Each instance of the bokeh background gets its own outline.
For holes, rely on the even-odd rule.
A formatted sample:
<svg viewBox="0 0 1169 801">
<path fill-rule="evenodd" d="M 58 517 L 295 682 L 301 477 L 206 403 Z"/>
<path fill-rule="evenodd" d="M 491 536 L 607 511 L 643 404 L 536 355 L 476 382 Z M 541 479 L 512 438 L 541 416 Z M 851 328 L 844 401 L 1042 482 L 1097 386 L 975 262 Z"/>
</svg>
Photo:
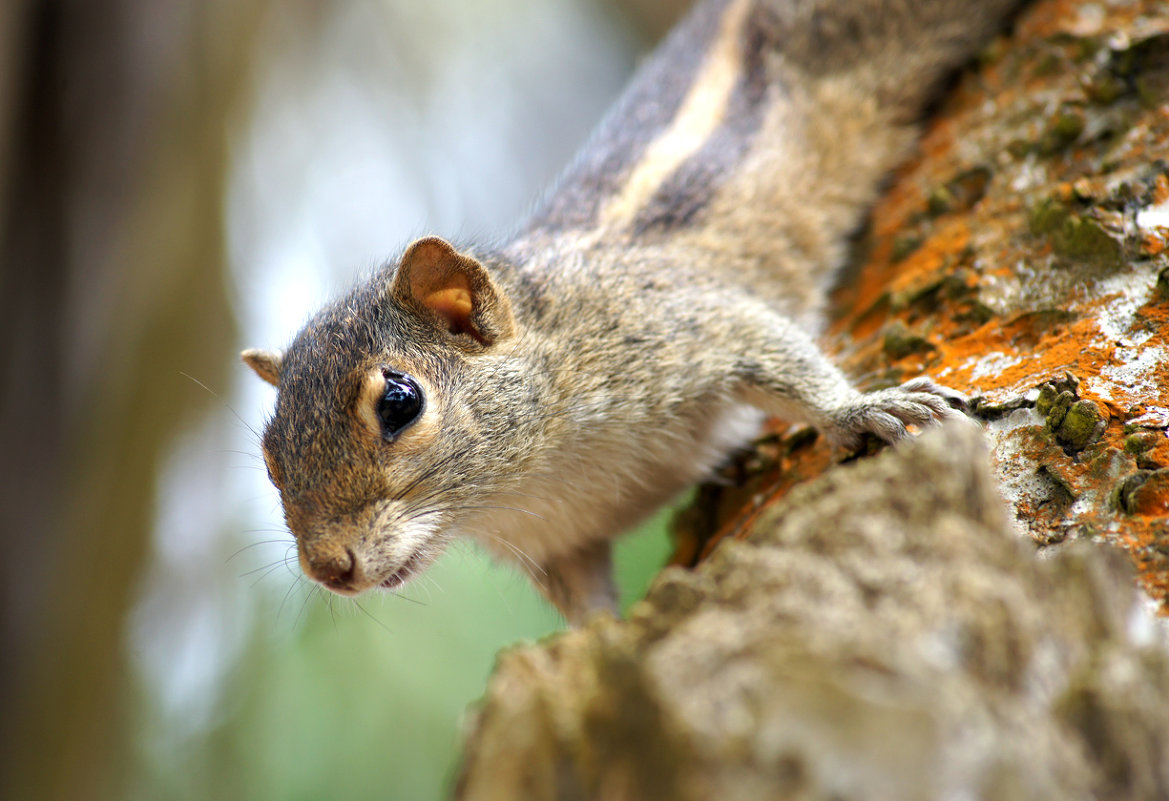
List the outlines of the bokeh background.
<svg viewBox="0 0 1169 801">
<path fill-rule="evenodd" d="M 0 794 L 11 799 L 431 799 L 445 797 L 455 768 L 463 710 L 481 693 L 499 647 L 554 631 L 561 623 L 515 570 L 491 564 L 471 546 L 457 548 L 401 595 L 347 601 L 324 594 L 302 579 L 255 441 L 274 393 L 237 362 L 241 346 L 283 346 L 313 309 L 425 232 L 460 237 L 502 237 L 579 146 L 642 56 L 686 3 L 597 0 L 4 0 L 0 5 L 0 555 L 4 594 L 0 633 Z M 640 594 L 668 550 L 660 519 L 621 546 L 619 576 L 626 603 Z"/>
</svg>

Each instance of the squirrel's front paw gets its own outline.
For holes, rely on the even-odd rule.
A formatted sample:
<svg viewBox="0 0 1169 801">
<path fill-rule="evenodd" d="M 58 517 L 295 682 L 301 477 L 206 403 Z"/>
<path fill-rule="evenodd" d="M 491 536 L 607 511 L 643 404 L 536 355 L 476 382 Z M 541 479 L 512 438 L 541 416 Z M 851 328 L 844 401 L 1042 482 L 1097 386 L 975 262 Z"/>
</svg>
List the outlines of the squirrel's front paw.
<svg viewBox="0 0 1169 801">
<path fill-rule="evenodd" d="M 928 378 L 920 377 L 909 381 L 898 387 L 861 394 L 851 403 L 835 411 L 829 435 L 839 444 L 851 448 L 856 447 L 864 434 L 869 433 L 891 444 L 907 436 L 907 424 L 923 426 L 947 419 L 962 418 L 968 406 L 966 397 L 959 392 L 940 385 Z"/>
</svg>

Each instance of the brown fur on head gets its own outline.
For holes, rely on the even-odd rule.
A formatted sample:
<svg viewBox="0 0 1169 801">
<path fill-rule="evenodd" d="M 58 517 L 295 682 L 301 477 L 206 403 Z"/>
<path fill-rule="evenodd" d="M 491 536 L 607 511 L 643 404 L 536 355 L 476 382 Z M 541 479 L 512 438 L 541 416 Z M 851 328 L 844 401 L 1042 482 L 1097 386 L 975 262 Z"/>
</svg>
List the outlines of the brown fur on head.
<svg viewBox="0 0 1169 801">
<path fill-rule="evenodd" d="M 459 514 L 442 510 L 480 498 L 491 488 L 482 481 L 467 482 L 465 475 L 506 475 L 506 463 L 517 460 L 511 448 L 498 448 L 503 420 L 514 430 L 514 412 L 489 401 L 503 396 L 494 382 L 517 380 L 511 369 L 497 363 L 499 347 L 517 334 L 508 299 L 480 262 L 435 237 L 419 240 L 406 249 L 396 269 L 383 271 L 309 321 L 286 352 L 246 350 L 242 358 L 261 378 L 278 387 L 276 410 L 263 435 L 263 454 L 272 481 L 280 491 L 287 523 L 297 539 L 301 564 L 307 574 L 337 592 L 353 595 L 378 584 L 392 588 L 439 554 Z M 401 430 L 387 431 L 383 402 L 390 386 L 415 388 L 420 394 L 420 411 Z M 441 461 L 446 470 L 430 469 Z"/>
</svg>

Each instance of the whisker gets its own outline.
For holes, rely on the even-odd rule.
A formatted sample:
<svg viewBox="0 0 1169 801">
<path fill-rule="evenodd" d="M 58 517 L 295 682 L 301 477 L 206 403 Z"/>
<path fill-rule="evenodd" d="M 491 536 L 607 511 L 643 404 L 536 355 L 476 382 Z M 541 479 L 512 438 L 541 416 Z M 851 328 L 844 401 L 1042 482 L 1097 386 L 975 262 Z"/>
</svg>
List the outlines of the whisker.
<svg viewBox="0 0 1169 801">
<path fill-rule="evenodd" d="M 514 511 L 534 517 L 542 521 L 547 522 L 547 518 L 535 512 L 518 507 L 502 505 L 480 504 L 462 505 L 446 506 L 441 509 L 432 510 L 432 512 L 423 511 L 419 512 L 417 516 L 422 516 L 432 513 L 437 513 L 457 511 L 489 511 L 493 510 L 502 511 Z"/>
<path fill-rule="evenodd" d="M 263 466 L 262 462 L 262 458 L 259 453 L 252 451 L 245 451 L 237 449 L 226 448 L 224 449 L 217 449 L 216 453 L 224 455 L 230 454 L 243 456 L 248 458 L 257 463 L 255 466 Z"/>
<path fill-rule="evenodd" d="M 220 395 L 209 387 L 206 384 L 185 372 L 179 370 L 179 375 L 183 376 L 197 385 L 209 393 L 210 395 L 223 403 L 224 407 L 228 409 L 241 425 L 243 425 L 255 438 L 258 443 L 261 436 L 259 432 L 250 425 L 230 404 L 226 403 Z"/>
<path fill-rule="evenodd" d="M 307 610 L 309 601 L 313 598 L 313 596 L 321 592 L 322 589 L 320 584 L 314 584 L 311 591 L 305 596 L 302 602 L 301 608 L 293 624 L 294 628 L 299 627 L 301 619 Z"/>
<path fill-rule="evenodd" d="M 279 622 L 289 598 L 292 593 L 300 584 L 300 576 L 295 576 L 285 593 L 278 608 L 276 618 L 277 623 Z"/>
<path fill-rule="evenodd" d="M 388 634 L 393 635 L 393 631 L 383 622 L 377 618 L 372 614 L 355 598 L 353 600 L 353 605 L 363 613 L 371 620 L 381 628 Z"/>
<path fill-rule="evenodd" d="M 297 559 L 293 554 L 295 548 L 295 544 L 288 547 L 283 558 L 271 564 L 263 574 L 252 583 L 253 587 L 273 572 L 281 567 L 285 567 L 288 571 L 290 576 L 299 580 L 301 577 L 299 573 L 291 569 L 290 566 Z M 241 578 L 263 569 L 262 567 L 256 570 L 242 575 Z"/>
<path fill-rule="evenodd" d="M 264 566 L 243 573 L 238 576 L 241 580 L 262 572 L 262 575 L 258 576 L 252 584 L 253 589 L 259 582 L 280 568 L 289 566 L 290 562 L 290 558 L 286 557 L 285 558 Z"/>
<path fill-rule="evenodd" d="M 225 565 L 248 550 L 261 546 L 276 544 L 286 544 L 287 540 L 282 538 L 280 539 L 272 539 L 253 542 L 243 546 L 238 549 L 225 559 L 223 563 Z"/>
<path fill-rule="evenodd" d="M 399 595 L 404 599 L 413 600 L 420 605 L 427 606 L 431 605 L 433 602 L 432 590 L 441 590 L 434 578 L 428 571 L 420 576 L 421 580 L 416 585 L 426 592 L 427 596 L 425 604 L 415 599 L 409 599 L 405 594 Z"/>
<path fill-rule="evenodd" d="M 421 606 L 428 606 L 429 604 L 408 596 L 404 592 L 395 590 L 388 592 L 392 597 Z M 423 573 L 419 578 L 431 579 L 430 575 Z"/>
<path fill-rule="evenodd" d="M 543 575 L 547 575 L 546 569 L 525 551 L 506 539 L 490 532 L 483 531 L 482 534 L 498 542 L 512 552 L 520 562 L 530 566 L 529 572 Z"/>
</svg>

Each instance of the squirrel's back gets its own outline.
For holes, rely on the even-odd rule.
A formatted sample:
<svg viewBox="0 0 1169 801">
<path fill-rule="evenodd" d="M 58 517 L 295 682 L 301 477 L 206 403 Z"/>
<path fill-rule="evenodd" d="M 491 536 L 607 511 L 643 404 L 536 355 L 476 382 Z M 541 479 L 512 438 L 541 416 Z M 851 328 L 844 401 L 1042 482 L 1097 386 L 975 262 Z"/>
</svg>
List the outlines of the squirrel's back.
<svg viewBox="0 0 1169 801">
<path fill-rule="evenodd" d="M 787 314 L 814 328 L 835 269 L 844 258 L 845 237 L 858 227 L 884 176 L 905 158 L 917 132 L 915 124 L 947 75 L 971 57 L 1017 0 L 716 0 L 699 4 L 646 63 L 579 156 L 534 211 L 507 252 L 519 263 L 534 251 L 566 247 L 619 248 L 629 254 L 622 260 L 637 267 L 632 249 L 685 252 L 692 263 L 709 257 L 704 267 L 750 285 Z"/>
</svg>

